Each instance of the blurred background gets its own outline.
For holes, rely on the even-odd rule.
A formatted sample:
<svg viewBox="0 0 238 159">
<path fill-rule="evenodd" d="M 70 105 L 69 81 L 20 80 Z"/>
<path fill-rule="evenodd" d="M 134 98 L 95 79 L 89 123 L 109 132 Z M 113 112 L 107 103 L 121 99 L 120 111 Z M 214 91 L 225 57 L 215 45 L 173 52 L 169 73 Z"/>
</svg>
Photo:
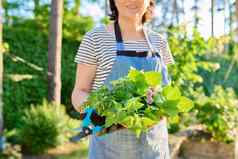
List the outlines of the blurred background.
<svg viewBox="0 0 238 159">
<path fill-rule="evenodd" d="M 80 125 L 79 121 L 75 119 L 75 112 L 71 104 L 71 93 L 74 85 L 76 66 L 74 62 L 74 57 L 85 33 L 94 27 L 109 22 L 108 15 L 110 13 L 108 1 L 102 0 L 98 1 L 93 0 L 0 0 L 1 7 L 0 12 L 1 19 L 0 32 L 0 100 L 1 158 L 28 158 L 32 157 L 66 159 L 87 158 L 88 139 L 76 144 L 68 142 L 69 137 L 76 133 L 71 130 Z M 181 89 L 182 93 L 194 101 L 195 107 L 188 113 L 183 115 L 181 121 L 177 118 L 169 119 L 169 125 L 171 152 L 172 158 L 207 159 L 219 158 L 224 159 L 235 159 L 236 151 L 236 135 L 238 120 L 238 54 L 237 50 L 238 32 L 238 0 L 156 0 L 155 18 L 147 25 L 167 38 L 172 53 L 175 59 L 176 63 L 169 68 L 173 83 Z"/>
</svg>

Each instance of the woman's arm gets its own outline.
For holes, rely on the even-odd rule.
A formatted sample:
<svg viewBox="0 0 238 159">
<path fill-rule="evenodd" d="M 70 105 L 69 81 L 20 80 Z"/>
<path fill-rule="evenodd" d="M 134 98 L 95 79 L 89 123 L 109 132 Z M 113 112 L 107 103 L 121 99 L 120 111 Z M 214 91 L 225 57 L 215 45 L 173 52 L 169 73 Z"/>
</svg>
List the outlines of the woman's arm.
<svg viewBox="0 0 238 159">
<path fill-rule="evenodd" d="M 90 93 L 92 86 L 93 79 L 95 78 L 96 70 L 97 65 L 93 65 L 81 63 L 80 63 L 78 64 L 77 65 L 76 78 L 74 88 L 72 92 L 71 99 L 72 104 L 75 110 L 79 111 L 77 112 L 82 112 L 82 108 L 80 107 L 87 99 L 89 93 Z"/>
</svg>

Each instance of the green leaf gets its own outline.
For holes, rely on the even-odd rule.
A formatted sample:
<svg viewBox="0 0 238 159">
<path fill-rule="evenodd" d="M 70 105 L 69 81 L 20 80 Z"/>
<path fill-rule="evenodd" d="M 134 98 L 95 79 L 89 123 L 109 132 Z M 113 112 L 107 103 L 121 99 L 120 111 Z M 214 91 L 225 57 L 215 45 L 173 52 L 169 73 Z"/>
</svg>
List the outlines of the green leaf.
<svg viewBox="0 0 238 159">
<path fill-rule="evenodd" d="M 125 105 L 126 105 L 125 108 L 127 110 L 129 111 L 127 112 L 132 112 L 137 110 L 143 107 L 144 105 L 144 104 L 140 102 L 140 98 L 139 97 L 136 97 L 129 99 Z"/>
<path fill-rule="evenodd" d="M 127 117 L 123 119 L 120 123 L 128 128 L 131 128 L 134 124 L 134 118 L 131 116 L 127 116 Z"/>
<path fill-rule="evenodd" d="M 130 78 L 133 82 L 134 81 L 136 89 L 137 94 L 142 95 L 145 93 L 148 87 L 148 85 L 146 81 L 144 73 L 141 71 L 139 71 L 135 69 L 131 69 L 128 74 L 129 80 Z"/>
<path fill-rule="evenodd" d="M 119 120 L 119 122 L 123 120 L 127 117 L 127 113 L 123 111 L 118 111 L 116 116 L 117 120 L 118 122 Z"/>
<path fill-rule="evenodd" d="M 153 100 L 155 103 L 155 105 L 159 105 L 159 104 L 163 103 L 164 100 L 161 94 L 159 93 L 158 93 L 153 96 Z"/>
<path fill-rule="evenodd" d="M 136 114 L 134 116 L 134 123 L 135 121 L 134 126 L 136 128 L 142 128 L 142 121 L 140 117 Z"/>
<path fill-rule="evenodd" d="M 131 68 L 128 74 L 129 79 L 133 80 L 134 81 L 138 79 L 138 77 L 143 76 L 144 76 L 142 72 L 139 71 L 134 68 Z"/>
<path fill-rule="evenodd" d="M 177 107 L 178 107 L 180 113 L 181 112 L 189 112 L 193 107 L 193 102 L 189 99 L 185 97 L 181 97 Z"/>
<path fill-rule="evenodd" d="M 177 107 L 179 100 L 169 100 L 171 101 L 166 101 L 162 104 L 162 108 L 164 112 L 167 116 L 176 116 L 177 115 L 179 111 Z"/>
<path fill-rule="evenodd" d="M 173 116 L 172 116 L 168 118 L 169 123 L 171 124 L 175 124 L 179 123 L 179 116 L 177 115 Z"/>
<path fill-rule="evenodd" d="M 176 100 L 180 98 L 181 96 L 180 89 L 179 91 L 178 87 L 173 87 L 169 85 L 170 86 L 167 86 L 163 89 L 162 94 L 167 100 Z"/>
<path fill-rule="evenodd" d="M 106 128 L 111 126 L 111 125 L 115 124 L 116 115 L 113 113 L 110 114 L 110 115 L 106 117 L 105 126 Z"/>
<path fill-rule="evenodd" d="M 152 71 L 147 72 L 143 73 L 145 74 L 145 78 L 148 85 L 153 87 L 153 88 L 160 84 L 162 79 L 161 74 L 158 72 Z"/>
<path fill-rule="evenodd" d="M 134 130 L 136 134 L 136 137 L 139 138 L 142 132 L 142 130 L 140 129 L 136 129 Z"/>
<path fill-rule="evenodd" d="M 147 107 L 145 110 L 144 115 L 145 116 L 153 120 L 157 120 L 159 118 L 155 115 L 155 111 L 153 111 L 151 107 Z"/>
<path fill-rule="evenodd" d="M 141 119 L 143 127 L 147 127 L 152 125 L 155 124 L 155 121 L 147 117 L 142 117 Z"/>
</svg>

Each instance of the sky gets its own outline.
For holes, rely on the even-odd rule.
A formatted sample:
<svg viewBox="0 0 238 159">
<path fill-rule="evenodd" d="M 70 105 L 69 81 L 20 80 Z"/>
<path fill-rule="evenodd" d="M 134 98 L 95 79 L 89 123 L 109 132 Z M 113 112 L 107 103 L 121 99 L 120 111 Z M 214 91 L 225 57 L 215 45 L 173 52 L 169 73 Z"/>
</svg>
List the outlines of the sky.
<svg viewBox="0 0 238 159">
<path fill-rule="evenodd" d="M 201 16 L 201 20 L 199 24 L 198 29 L 203 36 L 207 38 L 211 35 L 211 21 L 209 9 L 210 9 L 210 0 L 200 0 L 199 6 L 201 7 L 199 13 L 200 18 Z M 105 11 L 101 9 L 100 5 L 97 3 L 93 4 L 88 2 L 88 0 L 81 0 L 82 5 L 81 3 L 80 14 L 83 15 L 88 15 L 94 17 L 95 21 L 97 21 L 97 22 L 105 15 Z M 223 12 L 217 13 L 219 12 L 216 12 L 214 22 L 214 30 L 215 36 L 219 36 L 223 34 L 224 34 L 224 30 L 228 31 L 228 29 L 224 27 L 224 17 Z M 192 30 L 193 26 L 193 24 L 192 20 L 193 14 L 191 11 L 191 9 L 193 5 L 193 0 L 185 0 L 185 13 L 184 22 L 189 25 L 188 26 L 188 31 Z M 27 9 L 24 9 L 12 14 L 31 16 L 32 12 L 31 14 Z M 25 7 L 28 8 L 33 8 L 33 3 L 28 2 Z M 157 14 L 155 16 L 159 17 L 160 13 L 161 12 L 158 8 L 155 13 Z M 49 0 L 43 0 L 48 3 L 49 3 Z M 8 0 L 11 1 L 17 1 L 15 0 Z M 104 0 L 100 2 L 104 2 Z"/>
<path fill-rule="evenodd" d="M 202 6 L 199 12 L 199 16 L 201 17 L 201 21 L 200 21 L 198 29 L 204 37 L 208 38 L 211 34 L 211 21 L 210 14 L 209 10 L 211 6 L 210 5 L 210 0 L 201 0 L 199 4 L 201 6 Z M 88 1 L 82 1 L 82 3 L 81 14 L 93 16 L 96 21 L 99 17 L 103 17 L 104 15 L 104 11 L 101 11 L 100 6 L 97 4 L 90 4 L 86 2 Z M 225 27 L 224 26 L 224 17 L 223 12 L 218 13 L 217 11 L 214 18 L 214 32 L 215 36 L 219 36 L 224 34 Z M 193 14 L 191 11 L 191 9 L 193 5 L 193 1 L 191 0 L 186 0 L 185 11 L 186 14 L 185 15 L 184 21 L 187 25 L 188 23 L 188 30 L 190 30 L 193 28 L 193 24 L 192 20 Z M 158 9 L 157 11 L 155 16 L 157 16 L 160 14 Z"/>
</svg>

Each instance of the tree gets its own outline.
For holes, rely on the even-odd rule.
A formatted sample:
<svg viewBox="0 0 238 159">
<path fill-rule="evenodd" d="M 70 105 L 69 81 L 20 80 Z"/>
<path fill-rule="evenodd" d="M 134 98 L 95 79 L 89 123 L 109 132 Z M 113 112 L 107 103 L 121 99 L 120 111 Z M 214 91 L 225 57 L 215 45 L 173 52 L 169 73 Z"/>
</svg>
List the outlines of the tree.
<svg viewBox="0 0 238 159">
<path fill-rule="evenodd" d="M 48 74 L 47 72 L 48 80 L 48 100 L 57 104 L 61 104 L 61 57 L 62 37 L 62 29 L 63 9 L 63 5 L 64 1 L 62 0 L 52 0 L 51 4 L 51 8 L 50 25 L 49 35 L 48 54 Z"/>
<path fill-rule="evenodd" d="M 108 14 L 109 8 L 109 4 L 108 0 L 105 0 L 105 15 L 106 17 L 109 13 Z"/>
<path fill-rule="evenodd" d="M 34 0 L 34 10 L 33 11 L 35 16 L 38 16 L 39 12 L 40 4 L 40 0 Z"/>
<path fill-rule="evenodd" d="M 198 4 L 199 0 L 194 0 L 194 4 L 192 8 L 192 9 L 194 12 L 194 17 L 193 15 L 194 21 L 194 28 L 196 28 L 197 30 L 199 22 L 200 19 L 198 15 L 199 9 L 200 9 Z"/>
<path fill-rule="evenodd" d="M 174 18 L 176 23 L 178 26 L 179 20 L 179 11 L 178 4 L 177 0 L 173 0 L 173 8 L 172 12 L 173 14 L 172 18 L 174 21 Z"/>
<path fill-rule="evenodd" d="M 159 26 L 167 27 L 168 26 L 173 26 L 178 25 L 181 20 L 183 17 L 185 12 L 184 5 L 184 0 L 157 0 L 155 1 L 158 6 L 161 6 L 161 17 L 156 19 L 156 21 L 160 21 L 159 24 L 160 22 Z"/>
<path fill-rule="evenodd" d="M 238 41 L 238 0 L 236 0 L 235 4 L 236 2 L 235 6 L 236 4 L 236 37 Z"/>
<path fill-rule="evenodd" d="M 211 0 L 211 35 L 213 38 L 214 34 L 214 0 Z"/>
<path fill-rule="evenodd" d="M 236 49 L 234 55 L 234 57 L 233 57 L 231 62 L 225 75 L 224 80 L 227 80 L 231 72 L 231 71 L 235 64 L 237 60 L 238 56 L 238 49 Z M 236 22 L 236 27 L 235 31 L 236 41 L 238 41 L 238 0 L 236 0 L 235 3 L 235 8 Z"/>
<path fill-rule="evenodd" d="M 1 13 L 0 15 L 0 136 L 2 136 L 3 126 L 3 97 L 2 99 L 3 95 L 3 45 L 2 34 L 3 30 L 2 32 L 3 25 L 2 22 L 3 24 L 3 18 Z M 3 13 L 2 4 L 2 0 L 0 0 L 0 12 Z"/>
</svg>

